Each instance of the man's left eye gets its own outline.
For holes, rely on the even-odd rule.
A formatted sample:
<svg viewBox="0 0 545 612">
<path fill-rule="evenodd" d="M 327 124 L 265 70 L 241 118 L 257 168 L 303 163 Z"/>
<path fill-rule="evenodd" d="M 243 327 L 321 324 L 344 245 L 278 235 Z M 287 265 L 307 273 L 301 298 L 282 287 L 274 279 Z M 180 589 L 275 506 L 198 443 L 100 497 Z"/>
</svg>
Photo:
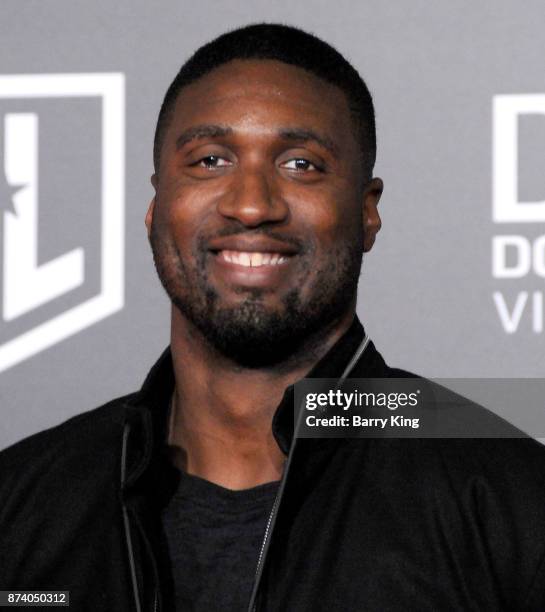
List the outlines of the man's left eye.
<svg viewBox="0 0 545 612">
<path fill-rule="evenodd" d="M 287 161 L 282 164 L 283 167 L 291 170 L 300 171 L 315 171 L 320 169 L 317 166 L 308 160 L 303 158 L 294 158 Z"/>
</svg>

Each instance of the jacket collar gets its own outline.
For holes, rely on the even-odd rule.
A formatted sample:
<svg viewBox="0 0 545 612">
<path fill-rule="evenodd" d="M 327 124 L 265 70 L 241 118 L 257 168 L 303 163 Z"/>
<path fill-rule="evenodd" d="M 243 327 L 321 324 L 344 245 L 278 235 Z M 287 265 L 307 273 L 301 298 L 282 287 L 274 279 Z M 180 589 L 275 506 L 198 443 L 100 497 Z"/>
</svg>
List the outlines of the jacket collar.
<svg viewBox="0 0 545 612">
<path fill-rule="evenodd" d="M 166 459 L 169 405 L 175 382 L 170 348 L 167 348 L 150 371 L 139 393 L 135 395 L 129 405 L 126 420 L 130 430 L 127 448 L 125 489 L 132 487 L 144 476 L 154 457 L 162 458 L 163 466 L 170 462 Z M 364 329 L 356 316 L 353 323 L 347 331 L 309 373 L 307 378 L 339 378 L 364 338 Z M 282 451 L 287 454 L 293 438 L 293 409 L 294 387 L 290 386 L 286 390 L 273 418 L 272 425 L 273 434 Z M 353 371 L 352 377 L 382 377 L 387 367 L 371 341 Z M 151 479 L 160 477 L 160 470 L 152 470 Z"/>
<path fill-rule="evenodd" d="M 349 329 L 314 367 L 306 376 L 306 378 L 337 378 L 341 377 L 345 368 L 359 347 L 365 335 L 364 329 L 357 317 L 355 317 Z M 294 385 L 287 387 L 282 400 L 273 417 L 272 426 L 274 436 L 284 454 L 288 454 L 292 442 L 294 431 L 294 420 L 293 416 L 294 402 Z M 379 375 L 376 366 L 371 374 L 370 367 L 376 361 L 378 355 L 380 363 L 384 363 L 375 348 L 371 341 L 359 360 L 353 374 L 357 371 L 359 376 Z"/>
</svg>

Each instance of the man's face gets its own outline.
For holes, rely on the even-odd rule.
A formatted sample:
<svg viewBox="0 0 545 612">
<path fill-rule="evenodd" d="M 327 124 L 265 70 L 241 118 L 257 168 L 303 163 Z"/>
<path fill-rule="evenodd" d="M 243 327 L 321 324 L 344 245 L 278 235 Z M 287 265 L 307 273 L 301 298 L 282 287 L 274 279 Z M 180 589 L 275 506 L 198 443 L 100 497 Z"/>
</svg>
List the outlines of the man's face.
<svg viewBox="0 0 545 612">
<path fill-rule="evenodd" d="M 160 167 L 153 178 L 156 194 L 146 218 L 158 274 L 175 307 L 222 353 L 244 366 L 259 367 L 282 362 L 307 340 L 336 324 L 354 310 L 362 252 L 370 248 L 380 224 L 376 207 L 382 186 L 379 179 L 364 187 L 362 158 L 345 96 L 340 90 L 299 68 L 274 61 L 243 61 L 228 62 L 181 91 L 160 152 Z"/>
</svg>

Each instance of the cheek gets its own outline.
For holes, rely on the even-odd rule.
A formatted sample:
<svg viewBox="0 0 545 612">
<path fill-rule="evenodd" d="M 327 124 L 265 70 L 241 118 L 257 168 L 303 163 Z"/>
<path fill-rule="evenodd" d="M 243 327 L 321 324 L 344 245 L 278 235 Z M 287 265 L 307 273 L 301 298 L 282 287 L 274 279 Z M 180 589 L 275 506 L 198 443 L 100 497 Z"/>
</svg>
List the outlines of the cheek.
<svg viewBox="0 0 545 612">
<path fill-rule="evenodd" d="M 161 229 L 161 233 L 174 241 L 180 251 L 186 251 L 192 248 L 192 244 L 198 234 L 198 230 L 203 218 L 202 209 L 197 202 L 186 197 L 176 196 L 172 196 L 169 198 L 158 198 L 154 217 L 158 217 L 157 221 Z"/>
<path fill-rule="evenodd" d="M 353 201 L 348 201 L 340 196 L 336 198 L 329 198 L 325 200 L 316 201 L 311 205 L 300 206 L 294 214 L 294 220 L 302 229 L 307 236 L 312 237 L 317 249 L 326 251 L 339 245 L 345 245 L 349 242 L 359 241 L 362 234 L 362 225 L 359 210 Z"/>
</svg>

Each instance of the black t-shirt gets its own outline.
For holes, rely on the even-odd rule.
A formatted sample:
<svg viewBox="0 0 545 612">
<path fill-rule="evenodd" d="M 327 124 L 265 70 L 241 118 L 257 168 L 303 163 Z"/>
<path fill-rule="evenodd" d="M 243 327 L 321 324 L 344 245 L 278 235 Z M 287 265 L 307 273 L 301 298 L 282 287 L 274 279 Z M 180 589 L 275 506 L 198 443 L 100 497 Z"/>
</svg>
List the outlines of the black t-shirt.
<svg viewBox="0 0 545 612">
<path fill-rule="evenodd" d="M 177 612 L 238 612 L 246 610 L 249 602 L 260 550 L 269 516 L 279 484 L 274 482 L 239 491 L 230 490 L 195 476 L 182 473 L 177 489 L 162 512 L 162 520 L 172 566 Z"/>
</svg>

